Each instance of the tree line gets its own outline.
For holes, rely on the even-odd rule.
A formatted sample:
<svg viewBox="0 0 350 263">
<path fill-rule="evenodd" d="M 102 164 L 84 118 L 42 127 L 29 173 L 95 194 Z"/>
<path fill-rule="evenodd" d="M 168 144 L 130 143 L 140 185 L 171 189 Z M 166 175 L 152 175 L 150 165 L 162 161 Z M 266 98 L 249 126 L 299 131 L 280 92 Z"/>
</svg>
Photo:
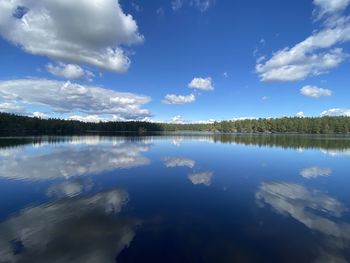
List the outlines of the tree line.
<svg viewBox="0 0 350 263">
<path fill-rule="evenodd" d="M 191 124 L 158 123 L 137 121 L 88 123 L 74 120 L 65 120 L 53 118 L 47 119 L 38 118 L 5 113 L 0 113 L 0 135 L 40 135 L 45 134 L 49 135 L 72 134 L 83 134 L 93 132 L 135 132 L 139 133 L 152 132 L 177 131 L 221 132 L 224 133 L 287 133 L 310 134 L 348 134 L 350 129 L 350 117 L 326 117 L 304 118 L 291 117 L 262 119 L 253 119 L 233 121 L 223 121 L 211 123 Z"/>
</svg>

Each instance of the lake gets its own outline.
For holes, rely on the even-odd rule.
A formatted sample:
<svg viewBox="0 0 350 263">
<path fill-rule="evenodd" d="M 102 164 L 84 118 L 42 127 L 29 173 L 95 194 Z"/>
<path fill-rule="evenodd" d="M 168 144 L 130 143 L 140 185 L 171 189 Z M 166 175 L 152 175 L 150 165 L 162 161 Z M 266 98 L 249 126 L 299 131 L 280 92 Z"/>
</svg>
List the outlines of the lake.
<svg viewBox="0 0 350 263">
<path fill-rule="evenodd" d="M 350 138 L 343 136 L 257 135 L 202 134 L 198 133 L 128 137 L 90 136 L 1 138 L 0 146 L 0 262 L 76 262 L 92 263 L 103 262 L 322 262 L 350 262 Z"/>
</svg>

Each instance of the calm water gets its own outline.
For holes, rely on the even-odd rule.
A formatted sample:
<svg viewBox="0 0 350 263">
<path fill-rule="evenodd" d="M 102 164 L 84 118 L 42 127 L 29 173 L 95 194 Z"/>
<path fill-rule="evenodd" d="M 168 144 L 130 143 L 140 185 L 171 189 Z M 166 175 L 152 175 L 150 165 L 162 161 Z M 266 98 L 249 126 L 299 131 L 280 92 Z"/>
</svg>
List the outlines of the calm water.
<svg viewBox="0 0 350 263">
<path fill-rule="evenodd" d="M 350 137 L 270 136 L 197 135 L 125 137 L 72 137 L 12 138 L 0 139 L 0 262 L 56 262 L 92 263 L 105 262 L 320 262 L 350 262 Z"/>
</svg>

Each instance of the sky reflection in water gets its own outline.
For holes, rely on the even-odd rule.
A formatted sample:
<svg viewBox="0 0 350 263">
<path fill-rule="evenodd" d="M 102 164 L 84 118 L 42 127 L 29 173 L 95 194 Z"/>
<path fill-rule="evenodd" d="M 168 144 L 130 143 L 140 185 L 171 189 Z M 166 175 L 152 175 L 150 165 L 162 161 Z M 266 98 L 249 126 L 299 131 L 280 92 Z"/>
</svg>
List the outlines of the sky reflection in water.
<svg viewBox="0 0 350 263">
<path fill-rule="evenodd" d="M 0 139 L 0 262 L 201 262 L 348 262 L 350 258 L 350 226 L 349 205 L 350 197 L 348 173 L 350 153 L 350 139 L 342 137 L 205 135 L 193 135 L 126 137 L 101 137 L 97 136 L 79 137 L 15 138 Z"/>
</svg>

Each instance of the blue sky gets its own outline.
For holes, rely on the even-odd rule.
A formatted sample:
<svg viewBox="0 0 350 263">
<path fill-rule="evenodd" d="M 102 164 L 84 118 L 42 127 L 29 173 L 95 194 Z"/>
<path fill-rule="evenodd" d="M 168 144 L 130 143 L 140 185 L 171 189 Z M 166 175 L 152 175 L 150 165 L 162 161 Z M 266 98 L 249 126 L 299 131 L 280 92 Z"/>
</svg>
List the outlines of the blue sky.
<svg viewBox="0 0 350 263">
<path fill-rule="evenodd" d="M 110 0 L 78 0 L 73 2 L 65 0 L 41 0 L 30 2 L 24 0 L 0 1 L 0 111 L 45 117 L 50 116 L 86 120 L 145 120 L 186 122 L 230 119 L 246 117 L 316 116 L 325 115 L 350 115 L 350 77 L 349 51 L 350 31 L 349 0 L 299 0 L 295 1 L 273 0 L 259 1 L 197 0 L 142 1 Z"/>
</svg>

